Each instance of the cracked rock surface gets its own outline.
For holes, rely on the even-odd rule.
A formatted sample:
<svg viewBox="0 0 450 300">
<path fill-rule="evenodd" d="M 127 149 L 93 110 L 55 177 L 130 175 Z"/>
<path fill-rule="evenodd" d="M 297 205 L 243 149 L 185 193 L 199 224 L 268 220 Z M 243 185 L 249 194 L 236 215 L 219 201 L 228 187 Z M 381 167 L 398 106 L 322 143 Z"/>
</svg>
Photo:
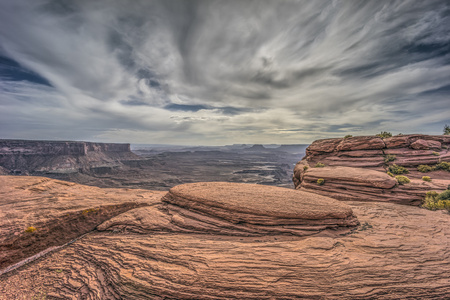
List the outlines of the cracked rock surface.
<svg viewBox="0 0 450 300">
<path fill-rule="evenodd" d="M 260 190 L 252 185 L 235 186 L 222 183 L 200 183 L 176 187 L 163 197 L 150 191 L 131 190 L 115 192 L 119 199 L 134 199 L 140 194 L 147 206 L 138 207 L 116 215 L 98 226 L 98 230 L 87 234 L 77 240 L 30 263 L 0 276 L 0 299 L 296 299 L 304 297 L 310 299 L 392 299 L 407 298 L 444 299 L 450 292 L 448 276 L 450 272 L 450 215 L 442 211 L 429 211 L 418 207 L 379 202 L 339 201 L 295 190 Z M 322 220 L 341 220 L 345 226 L 312 230 L 315 234 L 307 235 L 276 230 L 309 224 Z M 91 187 L 77 186 L 81 204 L 84 191 L 86 199 L 93 197 Z M 53 190 L 55 196 L 66 191 L 64 187 Z M 12 189 L 23 184 L 12 181 L 8 182 Z M 46 195 L 34 195 L 35 202 Z M 98 195 L 107 192 L 98 188 Z M 228 201 L 223 195 L 233 195 Z M 322 205 L 321 210 L 316 211 L 314 207 Z M 339 231 L 348 227 L 354 230 Z"/>
</svg>

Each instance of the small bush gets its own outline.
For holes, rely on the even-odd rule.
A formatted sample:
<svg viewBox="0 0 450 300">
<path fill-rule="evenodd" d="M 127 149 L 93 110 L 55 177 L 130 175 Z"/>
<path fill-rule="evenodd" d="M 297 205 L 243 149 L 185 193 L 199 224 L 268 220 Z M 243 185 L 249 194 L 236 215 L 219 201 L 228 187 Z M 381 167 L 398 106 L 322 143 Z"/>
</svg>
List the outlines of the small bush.
<svg viewBox="0 0 450 300">
<path fill-rule="evenodd" d="M 325 167 L 325 164 L 324 164 L 320 162 L 319 162 L 314 166 L 317 168 L 321 167 Z"/>
<path fill-rule="evenodd" d="M 321 178 L 317 180 L 317 184 L 320 186 L 324 184 L 325 180 Z"/>
<path fill-rule="evenodd" d="M 391 136 L 393 135 L 389 132 L 384 131 L 379 134 L 376 134 L 376 136 L 382 138 L 382 139 L 387 138 L 393 137 Z"/>
<path fill-rule="evenodd" d="M 450 190 L 448 189 L 438 195 L 438 200 L 450 200 Z"/>
<path fill-rule="evenodd" d="M 432 154 L 436 156 L 440 156 L 440 153 L 436 152 L 432 152 Z"/>
<path fill-rule="evenodd" d="M 387 172 L 388 175 L 392 177 L 394 177 L 394 174 L 390 172 Z"/>
<path fill-rule="evenodd" d="M 390 172 L 397 175 L 406 174 L 410 172 L 404 167 L 400 166 L 394 164 L 390 166 L 389 167 L 389 172 Z"/>
<path fill-rule="evenodd" d="M 32 226 L 31 226 L 29 227 L 26 229 L 25 228 L 25 232 L 32 233 L 36 231 L 38 229 Z"/>
<path fill-rule="evenodd" d="M 95 208 L 89 208 L 91 209 L 87 209 L 82 212 L 82 214 L 86 214 L 96 212 L 99 210 Z"/>
<path fill-rule="evenodd" d="M 424 176 L 423 175 L 422 180 L 427 182 L 431 182 L 431 178 L 428 176 Z"/>
<path fill-rule="evenodd" d="M 410 183 L 410 179 L 407 177 L 402 175 L 399 175 L 395 176 L 395 178 L 396 179 L 398 183 L 402 185 Z"/>
<path fill-rule="evenodd" d="M 396 156 L 395 155 L 387 154 L 389 155 L 385 155 L 384 158 L 385 163 L 387 163 L 395 160 L 396 158 Z"/>
<path fill-rule="evenodd" d="M 450 211 L 450 190 L 447 190 L 440 194 L 434 191 L 427 192 L 425 198 L 423 202 L 423 207 L 424 207 L 431 210 L 442 209 L 446 209 Z"/>
<path fill-rule="evenodd" d="M 305 165 L 303 168 L 304 171 L 308 170 L 309 167 Z"/>
<path fill-rule="evenodd" d="M 441 163 L 437 164 L 434 166 L 432 168 L 433 172 L 435 170 L 445 170 L 450 171 L 450 163 L 448 162 L 439 162 Z"/>
<path fill-rule="evenodd" d="M 444 127 L 443 134 L 446 135 L 450 135 L 450 126 L 446 124 Z"/>
<path fill-rule="evenodd" d="M 347 135 L 343 138 L 346 139 L 354 136 L 350 135 Z"/>
<path fill-rule="evenodd" d="M 431 167 L 427 165 L 419 165 L 417 168 L 418 171 L 424 173 L 432 171 L 432 167 Z"/>
</svg>

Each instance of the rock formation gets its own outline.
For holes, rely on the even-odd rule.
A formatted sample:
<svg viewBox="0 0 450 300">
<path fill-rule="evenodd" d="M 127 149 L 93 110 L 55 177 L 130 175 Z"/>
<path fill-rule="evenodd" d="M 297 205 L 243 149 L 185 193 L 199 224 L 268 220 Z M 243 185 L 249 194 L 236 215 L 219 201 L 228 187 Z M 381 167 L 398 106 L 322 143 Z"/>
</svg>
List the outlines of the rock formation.
<svg viewBox="0 0 450 300">
<path fill-rule="evenodd" d="M 426 193 L 431 190 L 442 191 L 446 189 L 450 183 L 450 172 L 439 170 L 425 174 L 417 171 L 418 165 L 434 165 L 444 162 L 450 162 L 450 136 L 408 135 L 400 135 L 384 139 L 374 136 L 366 136 L 319 140 L 314 142 L 307 148 L 305 157 L 295 166 L 293 180 L 296 188 L 328 196 L 342 200 L 379 201 L 387 201 L 404 204 L 420 205 Z M 407 176 L 411 179 L 411 183 L 404 185 L 399 185 L 395 179 L 386 173 L 393 164 L 405 167 L 408 171 Z M 431 182 L 426 182 L 421 179 L 425 175 L 431 176 Z M 317 179 L 324 179 L 324 184 L 318 185 Z M 325 167 L 320 167 L 321 163 Z"/>
<path fill-rule="evenodd" d="M 140 160 L 141 158 L 131 152 L 129 144 L 94 143 L 88 142 L 41 141 L 19 140 L 0 140 L 0 166 L 8 170 L 10 174 L 20 175 L 29 174 L 39 175 L 53 173 L 73 173 L 94 168 L 109 168 L 121 166 L 121 161 L 128 160 Z"/>
<path fill-rule="evenodd" d="M 128 231 L 143 233 L 154 231 L 173 231 L 199 233 L 213 233 L 223 235 L 252 236 L 281 235 L 286 234 L 298 236 L 313 235 L 327 229 L 327 234 L 343 234 L 358 224 L 357 220 L 349 206 L 333 199 L 315 194 L 283 188 L 250 184 L 216 182 L 204 183 L 183 184 L 172 188 L 162 199 L 162 205 L 138 211 L 152 217 L 146 221 L 137 223 L 132 220 L 143 219 L 137 216 L 135 211 L 123 214 L 106 222 L 99 227 L 100 230 L 121 230 L 126 227 Z"/>
<path fill-rule="evenodd" d="M 84 211 L 88 214 L 96 214 L 91 208 L 128 203 L 143 203 L 147 205 L 119 214 L 99 225 L 98 229 L 44 255 L 32 262 L 0 276 L 0 299 L 299 299 L 368 299 L 431 298 L 444 299 L 450 292 L 447 275 L 450 271 L 450 238 L 449 215 L 442 211 L 430 211 L 416 207 L 388 203 L 351 201 L 344 203 L 297 190 L 219 183 L 201 183 L 184 185 L 174 188 L 160 200 L 162 193 L 138 190 L 102 189 L 36 177 L 14 177 L 1 177 L 2 235 L 12 237 L 21 236 L 26 226 L 35 225 L 39 217 L 45 222 Z M 316 222 L 326 220 L 327 224 L 354 224 L 356 215 L 361 225 L 344 233 L 334 226 L 317 232 Z M 297 226 L 311 223 L 305 230 L 313 229 L 314 235 L 297 234 Z M 37 237 L 25 247 L 32 247 L 38 238 L 40 225 L 37 230 L 26 234 Z M 379 188 L 390 183 L 379 177 L 374 185 Z M 260 230 L 261 234 L 254 234 L 255 230 Z"/>
<path fill-rule="evenodd" d="M 25 258 L 33 255 L 52 246 L 59 246 L 94 229 L 98 225 L 116 215 L 136 207 L 150 204 L 154 201 L 159 200 L 164 193 L 160 192 L 141 190 L 134 190 L 131 194 L 128 189 L 102 189 L 95 187 L 90 187 L 68 182 L 33 176 L 0 176 L 0 270 Z"/>
</svg>

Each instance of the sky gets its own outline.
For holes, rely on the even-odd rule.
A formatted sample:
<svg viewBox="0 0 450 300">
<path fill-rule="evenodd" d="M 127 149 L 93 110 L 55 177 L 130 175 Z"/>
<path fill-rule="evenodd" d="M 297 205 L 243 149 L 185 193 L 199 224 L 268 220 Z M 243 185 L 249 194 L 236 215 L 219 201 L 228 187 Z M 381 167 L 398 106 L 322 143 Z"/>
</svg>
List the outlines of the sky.
<svg viewBox="0 0 450 300">
<path fill-rule="evenodd" d="M 321 138 L 342 137 L 346 135 L 372 135 L 380 132 L 441 134 L 445 124 L 450 124 L 450 1 L 399 1 L 367 0 L 323 1 L 207 0 L 203 1 L 141 0 L 125 1 L 103 0 L 0 0 L 0 138 L 18 139 L 74 140 L 160 144 L 201 145 L 221 145 L 239 143 L 285 144 L 305 144 Z"/>
</svg>

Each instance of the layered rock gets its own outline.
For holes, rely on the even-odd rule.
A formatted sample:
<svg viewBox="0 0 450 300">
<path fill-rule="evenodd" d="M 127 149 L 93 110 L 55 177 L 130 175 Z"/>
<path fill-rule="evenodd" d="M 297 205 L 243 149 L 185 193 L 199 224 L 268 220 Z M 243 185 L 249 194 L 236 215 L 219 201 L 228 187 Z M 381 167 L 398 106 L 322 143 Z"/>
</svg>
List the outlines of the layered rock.
<svg viewBox="0 0 450 300">
<path fill-rule="evenodd" d="M 8 170 L 12 174 L 20 175 L 27 174 L 68 173 L 75 173 L 84 170 L 88 170 L 92 168 L 113 167 L 121 166 L 121 161 L 136 160 L 142 159 L 131 152 L 129 144 L 97 143 L 88 142 L 58 141 L 42 141 L 20 140 L 0 140 L 0 166 Z"/>
<path fill-rule="evenodd" d="M 450 183 L 450 173 L 445 171 L 438 171 L 424 174 L 417 171 L 417 165 L 435 165 L 441 162 L 450 162 L 450 136 L 408 135 L 400 135 L 384 139 L 374 136 L 367 136 L 319 140 L 312 143 L 306 150 L 306 156 L 295 166 L 293 180 L 296 188 L 328 196 L 342 200 L 381 201 L 389 201 L 404 204 L 420 205 L 427 191 L 433 190 L 440 191 L 445 190 Z M 405 167 L 412 182 L 405 185 L 399 185 L 395 179 L 386 174 L 392 164 Z M 425 182 L 421 179 L 423 175 L 428 175 L 432 178 L 432 182 Z M 319 185 L 316 180 L 324 178 L 324 184 Z M 320 163 L 326 167 L 319 167 Z"/>
<path fill-rule="evenodd" d="M 160 199 L 164 193 L 137 189 L 131 192 L 127 189 L 103 189 L 81 185 L 69 182 L 34 176 L 0 176 L 0 270 L 23 259 L 36 254 L 50 247 L 63 245 L 73 239 L 93 230 L 96 226 L 109 219 L 128 210 L 145 205 L 150 205 Z"/>
<path fill-rule="evenodd" d="M 153 210 L 155 214 L 147 213 L 159 204 L 163 208 L 168 202 L 149 201 L 154 205 L 133 209 L 114 218 L 128 215 L 122 219 L 122 228 L 108 227 L 113 230 L 93 232 L 18 269 L 0 276 L 0 299 L 245 299 L 420 299 L 445 299 L 450 292 L 447 275 L 450 271 L 450 253 L 448 249 L 450 238 L 449 215 L 441 211 L 435 212 L 411 206 L 374 202 L 346 202 L 362 224 L 358 229 L 344 235 L 299 237 L 295 235 L 271 234 L 252 237 L 240 235 L 236 236 L 196 231 L 181 225 L 177 230 L 165 231 L 147 229 L 135 234 L 127 229 L 154 224 L 161 215 L 168 216 L 168 225 L 176 215 L 166 214 L 167 210 Z M 197 202 L 214 204 L 207 195 L 195 193 L 186 197 L 184 189 L 173 192 L 174 197 L 205 199 L 200 201 L 180 200 L 192 208 Z M 305 215 L 299 210 L 274 199 L 274 210 L 277 214 L 284 213 Z M 229 207 L 240 211 L 252 207 L 233 200 Z M 52 190 L 54 197 L 63 197 L 65 192 L 64 188 Z M 349 210 L 345 206 L 330 213 L 335 217 Z M 271 206 L 269 202 L 255 208 L 266 215 L 265 206 Z M 137 190 L 130 190 L 122 194 L 132 196 Z M 228 206 L 224 200 L 218 202 L 220 206 Z M 90 191 L 86 190 L 86 197 L 91 197 Z"/>
<path fill-rule="evenodd" d="M 310 193 L 283 188 L 250 184 L 229 183 L 220 182 L 184 184 L 174 187 L 162 198 L 163 205 L 150 207 L 144 210 L 134 210 L 110 220 L 99 226 L 99 230 L 124 230 L 142 233 L 153 231 L 170 231 L 208 233 L 214 233 L 224 235 L 257 236 L 280 234 L 286 234 L 300 236 L 308 236 L 327 230 L 326 234 L 343 234 L 359 224 L 350 207 L 345 204 L 330 198 Z M 136 218 L 141 221 L 135 223 Z"/>
</svg>

